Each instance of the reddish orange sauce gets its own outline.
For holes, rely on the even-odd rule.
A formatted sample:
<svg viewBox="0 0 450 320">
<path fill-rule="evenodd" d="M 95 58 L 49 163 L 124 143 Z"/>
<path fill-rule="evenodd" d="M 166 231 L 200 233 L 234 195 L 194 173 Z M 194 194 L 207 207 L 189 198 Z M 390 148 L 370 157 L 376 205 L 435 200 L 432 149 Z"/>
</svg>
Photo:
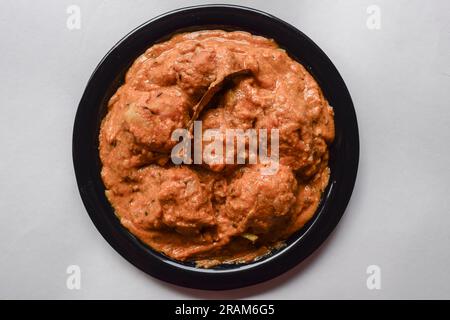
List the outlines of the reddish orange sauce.
<svg viewBox="0 0 450 320">
<path fill-rule="evenodd" d="M 300 228 L 314 215 L 322 193 L 329 180 L 328 147 L 334 140 L 333 110 L 329 105 L 316 82 L 303 66 L 294 60 L 272 40 L 242 32 L 228 32 L 215 30 L 180 34 L 167 41 L 153 46 L 137 59 L 128 71 L 124 83 L 109 101 L 108 112 L 101 125 L 99 150 L 102 163 L 102 178 L 107 189 L 106 194 L 122 224 L 137 237 L 152 248 L 176 260 L 192 260 L 204 267 L 226 262 L 248 262 L 267 253 Z M 205 128 L 278 129 L 280 164 L 277 174 L 266 176 L 261 174 L 261 164 L 227 165 L 216 166 L 200 165 L 187 165 L 175 166 L 170 159 L 170 151 L 177 142 L 171 140 L 171 133 L 178 128 L 186 128 L 192 116 L 193 109 L 214 81 L 244 68 L 251 73 L 236 77 L 213 98 L 198 115 Z"/>
</svg>

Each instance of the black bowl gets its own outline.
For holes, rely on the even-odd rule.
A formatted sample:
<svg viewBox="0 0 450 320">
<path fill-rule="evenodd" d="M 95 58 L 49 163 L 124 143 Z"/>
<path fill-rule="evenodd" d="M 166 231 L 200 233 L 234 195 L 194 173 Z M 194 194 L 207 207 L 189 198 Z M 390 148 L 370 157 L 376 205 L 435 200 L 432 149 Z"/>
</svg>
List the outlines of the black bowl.
<svg viewBox="0 0 450 320">
<path fill-rule="evenodd" d="M 298 264 L 318 248 L 336 226 L 344 212 L 351 195 L 356 178 L 359 155 L 359 141 L 357 121 L 351 98 L 343 80 L 334 66 L 324 52 L 300 31 L 278 18 L 254 9 L 228 5 L 209 5 L 184 8 L 164 14 L 143 24 L 127 35 L 112 48 L 101 61 L 89 80 L 79 105 L 76 116 L 73 135 L 73 158 L 78 187 L 84 204 L 94 224 L 110 245 L 126 259 L 140 269 L 157 278 L 177 285 L 202 289 L 231 289 L 259 283 L 277 276 Z M 121 225 L 105 195 L 105 189 L 100 176 L 101 164 L 98 153 L 98 136 L 101 121 L 105 114 L 107 102 L 123 81 L 125 72 L 134 60 L 153 44 L 166 39 L 176 32 L 216 28 L 228 30 L 243 30 L 273 39 L 293 57 L 307 68 L 319 84 L 330 104 L 334 107 L 335 115 L 336 137 L 330 153 L 331 177 L 315 216 L 305 226 L 286 241 L 286 246 L 255 262 L 235 265 L 221 265 L 211 269 L 196 268 L 193 264 L 175 261 L 153 250 L 141 242 Z"/>
</svg>

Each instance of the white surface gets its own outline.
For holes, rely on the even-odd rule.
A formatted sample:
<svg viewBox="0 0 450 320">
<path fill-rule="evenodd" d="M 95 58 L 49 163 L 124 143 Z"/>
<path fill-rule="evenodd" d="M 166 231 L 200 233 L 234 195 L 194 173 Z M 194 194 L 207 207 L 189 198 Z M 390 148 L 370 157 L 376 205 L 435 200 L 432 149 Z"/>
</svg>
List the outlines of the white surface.
<svg viewBox="0 0 450 320">
<path fill-rule="evenodd" d="M 0 166 L 0 298 L 135 298 L 139 299 L 214 298 L 308 299 L 313 298 L 450 298 L 450 203 L 448 195 L 450 152 L 449 145 L 450 101 L 450 1 L 440 1 L 243 1 L 238 3 L 267 11 L 293 24 L 313 39 L 329 56 L 343 76 L 352 95 L 359 121 L 361 146 L 360 168 L 354 193 L 347 211 L 334 233 L 316 253 L 304 263 L 279 278 L 250 288 L 221 292 L 210 292 L 180 288 L 158 281 L 138 270 L 116 253 L 100 235 L 86 213 L 77 190 L 71 158 L 72 129 L 76 108 L 90 74 L 103 56 L 117 41 L 136 26 L 163 12 L 203 1 L 32 1 L 2 0 L 0 14 L 1 59 L 0 114 L 1 157 Z M 366 286 L 366 267 L 372 264 L 380 265 L 382 274 L 382 290 L 368 290 Z M 72 264 L 80 265 L 82 271 L 81 290 L 67 290 L 66 285 L 66 267 Z M 66 29 L 67 8 L 71 3 L 81 7 L 81 30 Z M 381 10 L 381 30 L 369 30 L 366 25 L 368 5 L 377 4 Z"/>
</svg>

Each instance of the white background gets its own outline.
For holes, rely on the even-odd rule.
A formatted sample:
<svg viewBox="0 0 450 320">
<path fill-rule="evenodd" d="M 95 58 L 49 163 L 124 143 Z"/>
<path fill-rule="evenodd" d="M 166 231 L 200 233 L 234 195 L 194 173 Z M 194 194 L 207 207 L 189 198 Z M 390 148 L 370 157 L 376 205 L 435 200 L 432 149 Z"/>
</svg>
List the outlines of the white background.
<svg viewBox="0 0 450 320">
<path fill-rule="evenodd" d="M 334 1 L 243 1 L 234 3 L 262 9 L 296 26 L 314 40 L 329 56 L 341 73 L 352 95 L 359 122 L 361 146 L 360 167 L 354 193 L 346 213 L 335 231 L 318 251 L 303 263 L 282 276 L 260 285 L 231 291 L 210 292 L 181 288 L 158 281 L 135 268 L 112 249 L 95 228 L 83 207 L 76 185 L 71 156 L 72 127 L 77 106 L 89 76 L 105 53 L 129 31 L 152 17 L 172 9 L 206 2 L 200 1 L 32 1 L 2 0 L 0 7 L 0 135 L 1 139 L 0 186 L 0 298 L 56 298 L 60 299 L 103 298 L 169 299 L 174 298 L 258 298 L 265 299 L 356 298 L 371 299 L 388 298 L 450 298 L 450 202 L 449 198 L 450 124 L 450 1 Z M 366 267 L 372 264 L 380 265 L 382 275 L 382 290 L 368 290 L 366 286 Z M 66 267 L 72 264 L 80 265 L 82 271 L 81 290 L 67 290 L 66 285 Z M 67 8 L 71 3 L 81 7 L 81 30 L 66 29 Z M 368 5 L 377 4 L 381 10 L 381 30 L 369 30 L 366 25 Z"/>
</svg>

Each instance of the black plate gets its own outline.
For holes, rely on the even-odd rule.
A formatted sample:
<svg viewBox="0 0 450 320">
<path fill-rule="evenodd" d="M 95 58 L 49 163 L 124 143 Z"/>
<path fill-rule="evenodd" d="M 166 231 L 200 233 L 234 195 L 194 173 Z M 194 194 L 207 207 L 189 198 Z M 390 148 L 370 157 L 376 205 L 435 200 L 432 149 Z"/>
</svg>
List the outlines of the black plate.
<svg viewBox="0 0 450 320">
<path fill-rule="evenodd" d="M 226 5 L 208 5 L 180 9 L 162 15 L 143 24 L 127 35 L 112 48 L 102 60 L 90 78 L 77 110 L 73 135 L 73 158 L 78 187 L 84 204 L 95 226 L 114 249 L 135 266 L 156 278 L 178 285 L 202 289 L 232 289 L 258 283 L 277 276 L 298 264 L 313 252 L 327 237 L 335 227 L 343 214 L 351 195 L 356 178 L 359 155 L 359 142 L 357 121 L 351 98 L 343 80 L 334 66 L 323 51 L 301 32 L 285 22 L 266 13 L 245 7 Z M 320 85 L 326 97 L 335 110 L 336 137 L 330 153 L 331 178 L 315 216 L 306 226 L 288 239 L 285 247 L 256 262 L 237 265 L 223 265 L 210 269 L 200 269 L 189 263 L 181 263 L 170 259 L 143 244 L 123 227 L 115 216 L 112 208 L 104 194 L 105 189 L 100 176 L 101 165 L 98 153 L 98 136 L 101 121 L 106 112 L 106 106 L 109 99 L 123 81 L 125 72 L 134 60 L 148 48 L 157 42 L 168 38 L 177 31 L 219 28 L 230 30 L 243 30 L 273 39 L 293 57 L 308 69 Z"/>
</svg>

